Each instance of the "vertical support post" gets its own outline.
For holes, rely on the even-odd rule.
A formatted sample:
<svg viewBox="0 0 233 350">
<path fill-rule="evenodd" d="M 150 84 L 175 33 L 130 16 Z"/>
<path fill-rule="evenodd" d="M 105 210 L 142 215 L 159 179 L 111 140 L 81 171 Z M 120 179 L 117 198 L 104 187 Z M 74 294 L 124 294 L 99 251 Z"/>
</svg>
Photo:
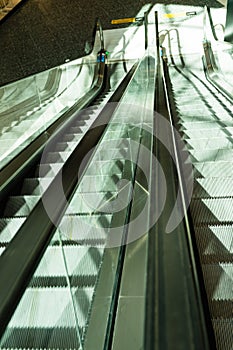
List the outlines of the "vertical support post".
<svg viewBox="0 0 233 350">
<path fill-rule="evenodd" d="M 155 11 L 155 27 L 156 39 L 156 43 L 157 57 L 158 61 L 160 58 L 160 47 L 159 36 L 158 21 L 158 13 L 159 12 Z"/>
<path fill-rule="evenodd" d="M 148 45 L 148 12 L 145 12 L 144 15 L 144 20 L 145 36 L 145 50 L 147 49 Z"/>
</svg>

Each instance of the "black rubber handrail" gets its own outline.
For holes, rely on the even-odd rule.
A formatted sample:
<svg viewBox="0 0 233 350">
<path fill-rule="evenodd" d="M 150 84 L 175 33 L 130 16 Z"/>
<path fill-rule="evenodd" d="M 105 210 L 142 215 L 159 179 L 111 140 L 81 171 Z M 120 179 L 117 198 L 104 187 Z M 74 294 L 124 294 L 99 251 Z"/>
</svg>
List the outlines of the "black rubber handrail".
<svg viewBox="0 0 233 350">
<path fill-rule="evenodd" d="M 105 48 L 104 38 L 102 25 L 100 20 L 101 19 L 97 18 L 95 24 L 94 29 L 92 34 L 92 38 L 91 45 L 89 52 L 86 54 L 88 55 L 92 53 L 95 45 L 95 41 L 97 36 L 97 33 L 99 33 L 100 41 L 100 50 L 104 50 Z"/>
<path fill-rule="evenodd" d="M 218 41 L 215 31 L 211 14 L 209 6 L 205 6 L 204 11 L 204 39 L 203 43 L 204 53 L 203 61 L 206 77 L 209 82 L 222 94 L 231 102 L 233 101 L 233 85 L 227 81 L 221 72 L 221 67 L 218 67 L 212 47 L 212 41 Z M 209 35 L 207 30 L 208 26 L 211 30 L 211 32 Z M 225 43 L 226 47 L 228 47 L 231 45 L 229 43 Z"/>
<path fill-rule="evenodd" d="M 47 247 L 56 229 L 56 225 L 61 219 L 67 206 L 67 202 L 75 190 L 80 180 L 84 170 L 83 165 L 83 161 L 88 162 L 91 157 L 91 152 L 98 143 L 110 120 L 114 111 L 117 107 L 120 99 L 133 76 L 138 66 L 138 61 L 132 67 L 110 99 L 109 104 L 105 106 L 98 117 L 94 122 L 91 128 L 87 132 L 65 164 L 62 169 L 55 177 L 53 181 L 26 220 L 16 235 L 11 241 L 0 258 L 0 278 L 1 282 L 0 295 L 0 335 L 1 337 L 16 307 Z M 63 193 L 59 193 L 60 183 L 61 176 L 63 181 Z M 82 170 L 78 171 L 81 164 L 82 164 Z M 50 215 L 47 213 L 50 206 Z M 54 198 L 56 198 L 55 205 L 54 207 Z M 47 208 L 45 209 L 44 203 L 46 203 Z"/>
<path fill-rule="evenodd" d="M 179 32 L 177 28 L 173 28 L 169 30 L 165 29 L 159 32 L 160 36 L 162 32 L 164 32 L 164 36 L 167 36 L 168 38 L 168 43 L 169 53 L 171 60 L 172 64 L 175 64 L 175 61 L 172 52 L 171 32 L 174 32 L 176 36 L 176 39 L 179 56 L 181 63 L 182 67 L 186 66 L 185 65 L 184 59 L 182 54 L 181 49 L 180 37 Z M 162 51 L 163 57 L 165 60 L 166 58 Z M 162 47 L 163 50 L 163 47 L 161 46 Z M 161 45 L 161 42 L 160 44 Z"/>
<path fill-rule="evenodd" d="M 144 21 L 145 37 L 145 51 L 148 47 L 148 21 L 149 11 L 148 11 L 144 13 Z"/>
<path fill-rule="evenodd" d="M 211 14 L 210 9 L 209 7 L 205 5 L 204 8 L 204 22 L 203 26 L 204 32 L 204 40 L 208 40 L 207 27 L 208 26 L 210 26 L 213 37 L 217 42 L 218 39 L 215 30 L 215 26 L 214 26 Z"/>
</svg>

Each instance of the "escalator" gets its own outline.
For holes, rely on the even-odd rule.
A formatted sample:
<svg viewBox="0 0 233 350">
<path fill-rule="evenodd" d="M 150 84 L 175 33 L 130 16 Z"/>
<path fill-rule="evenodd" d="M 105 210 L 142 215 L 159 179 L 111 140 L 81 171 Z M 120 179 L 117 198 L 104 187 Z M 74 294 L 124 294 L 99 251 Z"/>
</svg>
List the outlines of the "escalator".
<svg viewBox="0 0 233 350">
<path fill-rule="evenodd" d="M 44 134 L 53 135 L 45 146 L 43 137 L 32 148 L 31 153 L 20 154 L 17 161 L 12 160 L 14 172 L 9 178 L 10 169 L 7 168 L 1 179 L 3 205 L 1 210 L 0 229 L 0 274 L 2 286 L 0 290 L 0 349 L 115 349 L 215 349 L 231 350 L 231 268 L 232 198 L 232 143 L 233 127 L 231 105 L 206 81 L 199 56 L 182 57 L 181 65 L 172 59 L 172 65 L 160 65 L 161 55 L 158 32 L 158 19 L 155 15 L 156 27 L 147 17 L 145 21 L 146 46 L 143 58 L 130 61 L 120 60 L 101 64 L 101 80 L 104 76 L 104 89 L 94 86 L 94 97 L 88 105 L 91 90 L 82 98 L 77 112 L 74 107 L 66 113 L 62 123 L 56 122 Z M 194 187 L 188 215 L 182 211 L 186 205 L 186 174 L 193 178 Z M 173 220 L 171 232 L 167 231 L 169 221 Z M 171 118 L 182 139 L 175 133 Z M 184 171 L 190 170 L 190 158 L 194 173 Z M 156 29 L 156 48 L 154 41 L 154 29 Z"/>
<path fill-rule="evenodd" d="M 137 162 L 140 152 L 141 144 L 148 143 L 143 127 L 144 123 L 151 123 L 152 111 L 149 116 L 147 111 L 148 105 L 153 105 L 154 89 L 154 74 L 150 77 L 151 82 L 142 88 L 141 83 L 149 74 L 150 69 L 154 71 L 155 60 L 147 57 L 147 51 L 142 60 L 138 59 L 109 63 L 101 62 L 97 64 L 98 76 L 94 78 L 91 88 L 79 101 L 33 139 L 22 150 L 18 150 L 15 158 L 8 160 L 1 170 L 0 257 L 1 292 L 0 300 L 1 338 L 0 349 L 38 348 L 65 349 L 85 349 L 110 347 L 112 342 L 111 338 L 117 306 L 121 272 L 123 267 L 128 231 L 128 222 L 134 207 L 139 208 L 147 200 L 147 194 L 143 188 L 144 184 L 137 175 Z M 13 136 L 17 135 L 18 125 L 14 123 L 7 129 Z M 135 105 L 135 96 L 139 102 L 140 110 Z M 137 193 L 131 202 L 134 188 Z M 104 36 L 100 27 L 100 40 Z M 25 123 L 21 122 L 21 129 L 25 129 Z M 99 311 L 101 310 L 101 326 L 99 320 Z M 6 139 L 10 134 L 6 132 Z"/>
<path fill-rule="evenodd" d="M 4 198 L 4 205 L 1 209 L 1 229 L 2 248 L 7 246 L 8 242 L 4 241 L 6 232 L 7 232 L 12 239 L 18 230 L 51 183 L 56 175 L 63 166 L 65 162 L 69 157 L 77 145 L 84 136 L 88 129 L 97 117 L 98 114 L 101 108 L 101 104 L 107 97 L 110 92 L 108 91 L 100 95 L 88 109 L 77 117 L 74 122 L 70 124 L 65 133 L 59 137 L 59 141 L 54 148 L 47 154 L 45 159 L 31 169 L 27 170 L 28 176 L 21 180 L 17 189 L 13 190 L 11 194 L 8 198 Z M 25 127 L 24 124 L 19 127 Z"/>
<path fill-rule="evenodd" d="M 194 186 L 190 208 L 190 220 L 192 224 L 192 235 L 193 243 L 196 248 L 197 258 L 201 266 L 200 275 L 203 296 L 207 301 L 206 309 L 207 321 L 211 320 L 209 325 L 212 329 L 215 340 L 212 344 L 212 348 L 228 350 L 232 349 L 232 222 L 232 210 L 233 206 L 232 195 L 233 174 L 232 169 L 233 122 L 232 115 L 232 104 L 222 95 L 206 80 L 200 55 L 185 58 L 183 68 L 180 63 L 179 56 L 168 68 L 171 91 L 170 95 L 173 102 L 173 113 L 175 117 L 175 126 L 182 136 L 189 154 L 193 166 Z"/>
<path fill-rule="evenodd" d="M 9 294 L 13 295 L 16 291 L 12 285 L 13 279 L 22 280 L 21 286 L 17 288 L 16 306 L 19 300 L 19 304 L 1 340 L 0 348 L 42 348 L 79 349 L 83 348 L 90 317 L 93 319 L 92 305 L 95 294 L 103 285 L 99 286 L 100 275 L 104 273 L 106 286 L 106 279 L 110 281 L 108 297 L 102 296 L 106 310 L 102 316 L 103 326 L 101 341 L 105 339 L 104 335 L 108 330 L 109 309 L 114 308 L 111 295 L 114 291 L 115 283 L 115 276 L 121 268 L 122 242 L 124 242 L 124 226 L 129 215 L 129 202 L 131 186 L 123 184 L 119 186 L 119 181 L 126 179 L 130 182 L 134 182 L 136 168 L 138 149 L 131 145 L 132 140 L 140 145 L 142 120 L 136 124 L 127 122 L 124 110 L 122 116 L 109 124 L 113 112 L 119 108 L 119 100 L 131 86 L 129 96 L 141 89 L 139 81 L 147 66 L 147 58 L 139 64 L 135 63 L 114 91 L 109 91 L 108 83 L 105 91 L 85 110 L 78 113 L 64 124 L 61 130 L 56 132 L 54 138 L 44 150 L 39 164 L 27 170 L 27 176 L 17 183 L 15 193 L 6 199 L 1 218 L 1 267 L 8 266 L 7 272 L 1 271 L 4 290 L 1 299 L 7 301 Z M 11 303 L 1 309 L 1 318 L 6 325 L 14 306 Z M 66 214 L 58 225 L 57 217 L 63 215 L 66 207 Z M 20 301 L 20 294 L 29 281 L 29 284 Z M 114 204 L 117 200 L 120 207 L 114 211 Z M 32 274 L 42 255 L 42 259 L 34 274 Z M 65 193 L 64 198 L 59 191 L 62 186 Z M 108 70 L 116 71 L 114 63 Z M 105 270 L 111 264 L 111 274 Z M 14 251 L 14 261 L 10 258 Z M 51 199 L 53 205 L 51 213 Z"/>
</svg>

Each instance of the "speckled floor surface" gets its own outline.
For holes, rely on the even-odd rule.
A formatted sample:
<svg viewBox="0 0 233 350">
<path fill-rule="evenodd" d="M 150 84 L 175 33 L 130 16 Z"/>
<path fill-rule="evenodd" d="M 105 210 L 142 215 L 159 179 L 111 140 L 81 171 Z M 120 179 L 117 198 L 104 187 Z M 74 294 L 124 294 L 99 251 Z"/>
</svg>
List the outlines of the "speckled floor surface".
<svg viewBox="0 0 233 350">
<path fill-rule="evenodd" d="M 0 23 L 0 64 L 1 68 L 0 81 L 0 86 L 27 76 L 53 67 L 64 63 L 66 59 L 72 60 L 84 55 L 87 44 L 91 42 L 94 24 L 97 17 L 101 19 L 104 29 L 115 28 L 111 24 L 112 19 L 136 16 L 143 5 L 150 3 L 155 4 L 157 1 L 141 0 L 74 0 L 24 0 L 18 9 L 11 15 L 4 22 Z M 203 6 L 206 4 L 212 7 L 221 7 L 222 5 L 214 0 L 203 1 L 199 0 L 168 0 L 170 1 L 160 0 L 159 3 L 180 4 L 185 4 L 199 6 Z"/>
</svg>

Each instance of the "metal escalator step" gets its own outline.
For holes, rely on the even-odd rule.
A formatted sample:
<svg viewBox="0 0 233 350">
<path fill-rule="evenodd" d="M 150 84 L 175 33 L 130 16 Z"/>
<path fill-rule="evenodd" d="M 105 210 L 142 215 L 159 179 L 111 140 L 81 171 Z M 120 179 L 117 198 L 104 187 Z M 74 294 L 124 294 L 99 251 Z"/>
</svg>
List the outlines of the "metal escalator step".
<svg viewBox="0 0 233 350">
<path fill-rule="evenodd" d="M 47 177 L 45 178 L 28 178 L 24 179 L 24 180 L 21 192 L 22 195 L 42 195 L 48 187 L 52 181 L 53 179 L 53 177 Z"/>
<path fill-rule="evenodd" d="M 207 295 L 210 302 L 213 300 L 233 300 L 233 263 L 219 263 L 217 264 L 206 264 L 202 265 L 203 274 L 204 278 Z"/>
<path fill-rule="evenodd" d="M 219 149 L 218 152 L 216 159 L 216 160 L 225 161 L 232 161 L 233 157 L 233 149 Z"/>
<path fill-rule="evenodd" d="M 186 139 L 186 142 L 189 147 L 199 150 L 205 150 L 214 149 L 218 150 L 219 148 L 223 149 L 232 149 L 232 140 L 231 140 L 227 137 L 223 137 L 217 138 L 208 138 L 190 139 Z"/>
<path fill-rule="evenodd" d="M 61 141 L 64 142 L 76 142 L 81 141 L 79 140 L 83 137 L 83 133 L 84 133 L 80 128 L 80 132 L 73 134 L 75 133 L 66 133 L 63 137 L 62 135 Z"/>
<path fill-rule="evenodd" d="M 29 121 L 28 118 L 21 120 L 18 124 L 14 126 L 12 131 L 18 133 L 18 132 L 22 133 L 21 132 L 29 129 L 33 127 L 32 124 L 32 119 L 29 119 Z"/>
<path fill-rule="evenodd" d="M 183 97 L 184 96 L 189 96 L 189 98 L 191 93 L 192 95 L 193 96 L 200 97 L 200 96 L 196 90 L 191 86 L 190 85 L 187 81 L 182 79 L 180 82 L 178 79 L 175 91 L 175 95 L 176 97 L 179 96 Z M 173 77 L 173 80 L 175 80 L 175 77 Z"/>
<path fill-rule="evenodd" d="M 76 306 L 77 308 L 79 303 L 85 302 L 85 304 L 90 303 L 93 293 L 93 288 L 79 288 L 72 288 L 70 291 L 69 287 L 38 288 L 30 288 L 28 287 L 25 292 L 9 325 L 11 327 L 33 327 L 37 328 L 44 327 L 42 328 L 58 327 L 71 327 L 75 324 L 75 320 L 71 298 L 71 291 L 73 295 Z M 82 321 L 83 321 L 82 312 L 80 312 L 80 326 L 83 326 Z"/>
<path fill-rule="evenodd" d="M 19 136 L 17 135 L 12 131 L 8 131 L 10 132 L 7 132 L 1 135 L 0 138 L 1 142 L 4 141 L 8 141 L 9 143 L 9 140 L 14 140 Z"/>
<path fill-rule="evenodd" d="M 12 328 L 8 328 L 5 335 L 2 340 L 0 344 L 1 349 L 39 349 L 57 349 L 66 350 L 67 348 L 75 350 L 79 349 L 79 343 L 77 335 L 77 331 L 75 326 L 71 327 L 40 327 L 34 328 L 29 325 L 27 328 L 17 327 Z"/>
<path fill-rule="evenodd" d="M 125 163 L 124 159 L 119 159 L 112 161 L 108 160 L 96 161 L 90 164 L 86 172 L 84 173 L 87 175 L 107 175 L 111 176 L 114 175 L 118 175 L 118 176 L 123 173 L 122 172 L 124 168 Z"/>
<path fill-rule="evenodd" d="M 67 240 L 63 235 L 63 239 L 62 241 L 64 246 L 78 246 L 82 245 L 88 247 L 90 246 L 95 247 L 104 247 L 106 244 L 106 238 L 90 238 L 90 237 L 79 239 L 81 238 L 75 239 L 69 239 L 69 237 L 67 237 Z M 60 245 L 60 244 L 59 240 L 53 239 L 53 245 Z"/>
<path fill-rule="evenodd" d="M 79 143 L 75 142 L 60 142 L 58 143 L 57 143 L 54 150 L 58 152 L 69 151 L 73 151 L 77 145 Z"/>
<path fill-rule="evenodd" d="M 231 121 L 231 119 L 228 112 L 223 108 L 218 108 L 214 107 L 214 111 L 208 108 L 204 105 L 202 107 L 199 105 L 195 105 L 191 108 L 190 109 L 190 105 L 186 104 L 186 106 L 182 104 L 182 107 L 178 108 L 179 114 L 181 116 L 192 116 L 192 115 L 197 117 L 197 121 L 199 119 L 204 121 L 211 120 L 219 121 L 220 124 L 224 121 Z M 178 105 L 179 106 L 179 102 Z"/>
<path fill-rule="evenodd" d="M 112 191 L 95 192 L 95 190 L 91 191 L 83 192 L 79 192 L 74 196 L 70 205 L 67 211 L 67 215 L 73 214 L 80 215 L 90 215 L 97 214 L 101 215 L 107 213 L 111 213 L 117 211 L 117 204 L 122 206 L 124 206 L 123 199 L 125 199 L 125 196 L 118 199 L 118 195 L 119 195 L 117 191 L 112 192 Z M 95 184 L 91 184 L 92 187 L 95 188 Z M 124 190 L 121 194 L 125 195 Z"/>
<path fill-rule="evenodd" d="M 192 149 L 188 149 L 188 151 L 190 155 L 191 162 L 193 163 L 213 161 L 216 161 L 218 153 L 218 151 L 217 149 L 201 150 Z"/>
<path fill-rule="evenodd" d="M 195 238 L 197 242 L 199 253 L 200 259 L 203 264 L 207 264 L 225 262 L 233 262 L 233 225 L 210 225 L 202 227 L 195 227 Z"/>
<path fill-rule="evenodd" d="M 4 212 L 4 216 L 7 217 L 21 217 L 28 216 L 31 211 L 34 207 L 40 198 L 40 196 L 12 196 L 8 199 Z"/>
<path fill-rule="evenodd" d="M 193 163 L 194 168 L 195 169 L 196 169 L 201 176 L 206 177 L 232 177 L 233 175 L 233 161 L 229 162 L 230 161 L 221 161 L 217 162 L 213 161 L 210 161 L 206 162 L 198 162 Z M 195 174 L 195 170 L 194 170 L 194 171 Z"/>
<path fill-rule="evenodd" d="M 105 245 L 108 233 L 111 226 L 112 220 L 112 214 L 105 213 L 102 215 L 98 215 L 98 213 L 95 215 L 75 215 L 77 209 L 74 202 L 68 207 L 67 214 L 62 219 L 60 224 L 58 230 L 63 241 L 66 246 L 69 241 L 72 245 L 74 241 L 75 242 L 84 246 L 93 245 L 93 242 L 97 246 L 100 240 L 101 244 L 100 247 Z"/>
<path fill-rule="evenodd" d="M 74 120 L 85 120 L 90 118 L 90 114 L 91 116 L 92 114 L 96 109 L 96 106 L 95 106 L 92 105 L 87 108 L 83 109 L 76 114 L 76 119 Z"/>
<path fill-rule="evenodd" d="M 75 123 L 78 122 L 80 121 L 78 120 L 82 120 L 83 121 L 91 119 L 91 115 L 94 109 L 95 110 L 96 108 L 87 107 L 89 108 L 86 110 L 81 111 L 81 112 L 78 116 Z"/>
<path fill-rule="evenodd" d="M 230 113 L 231 106 L 225 102 L 221 96 L 215 92 L 208 82 L 200 80 L 200 72 L 195 71 L 196 78 L 192 73 L 195 68 L 192 63 L 190 69 L 182 71 L 182 75 L 171 68 L 172 73 L 171 78 L 175 90 L 180 90 L 178 94 L 174 91 L 179 122 L 177 126 L 182 138 L 187 145 L 194 168 L 195 177 L 193 195 L 190 207 L 191 216 L 194 226 L 194 232 L 204 279 L 205 287 L 216 340 L 216 350 L 232 350 L 233 338 L 232 334 L 233 320 L 233 224 L 232 216 L 233 208 L 233 125 L 232 113 Z M 193 86 L 187 89 L 188 81 Z M 191 106 L 190 97 L 195 102 Z M 193 88 L 194 84 L 197 89 L 195 93 Z M 186 74 L 187 80 L 181 78 Z M 204 108 L 199 107 L 201 101 Z"/>
<path fill-rule="evenodd" d="M 84 132 L 84 131 L 88 129 L 93 122 L 93 121 L 96 117 L 94 114 L 91 118 L 83 120 L 82 119 L 80 120 L 76 119 L 76 121 L 69 127 L 68 132 L 69 133 L 79 134 Z"/>
<path fill-rule="evenodd" d="M 232 337 L 233 319 L 224 319 L 220 318 L 218 319 L 213 319 L 212 321 L 215 334 L 216 344 L 217 349 L 220 350 L 232 350 L 232 344 L 233 342 Z"/>
<path fill-rule="evenodd" d="M 61 163 L 66 161 L 69 157 L 71 153 L 69 152 L 48 152 L 43 160 L 43 162 L 44 164 L 49 163 Z"/>
<path fill-rule="evenodd" d="M 194 199 L 191 203 L 190 207 L 193 218 L 195 225 L 206 224 L 214 224 L 218 222 L 229 223 L 233 222 L 232 221 L 233 198 L 206 198 L 202 199 Z"/>
<path fill-rule="evenodd" d="M 75 278 L 80 279 L 80 283 L 82 283 L 82 277 L 98 275 L 99 270 L 103 257 L 104 249 L 101 247 L 86 247 L 66 246 L 64 250 L 64 254 L 66 261 L 68 274 Z"/>
<path fill-rule="evenodd" d="M 85 126 L 90 127 L 98 115 L 98 110 L 95 112 L 93 112 L 88 115 L 88 118 L 83 118 L 85 119 L 81 118 L 82 123 L 83 121 L 85 122 Z M 77 126 L 79 126 L 80 122 L 79 124 L 79 120 L 76 120 L 74 125 Z"/>
<path fill-rule="evenodd" d="M 12 140 L 16 139 L 25 134 L 25 130 L 29 131 L 29 130 L 33 131 L 32 121 L 21 121 L 20 124 L 13 127 L 8 131 L 5 133 L 1 135 L 0 139 L 3 140 Z"/>
<path fill-rule="evenodd" d="M 186 94 L 183 92 L 177 93 L 175 90 L 174 92 L 174 96 L 177 103 L 177 105 L 181 105 L 185 104 L 189 105 L 190 108 L 190 94 Z M 198 100 L 200 96 L 196 93 L 194 93 L 196 92 L 192 93 L 192 98 Z"/>
<path fill-rule="evenodd" d="M 111 160 L 112 162 L 117 159 L 122 159 L 124 162 L 124 159 L 133 159 L 133 155 L 135 160 L 135 155 L 133 154 L 132 153 L 130 149 L 126 148 L 122 148 L 116 149 L 118 148 L 111 149 L 113 148 L 107 148 L 105 149 L 98 149 L 93 159 L 94 163 L 96 161 L 100 161 Z"/>
<path fill-rule="evenodd" d="M 233 197 L 233 178 L 231 177 L 215 177 L 211 178 L 209 177 L 207 178 L 200 178 L 196 179 L 194 187 L 193 196 L 195 198 L 201 198 L 220 197 Z"/>
<path fill-rule="evenodd" d="M 226 160 L 232 161 L 233 157 L 233 149 L 219 149 L 215 148 L 217 149 L 199 150 L 189 150 L 190 155 L 194 162 L 217 161 L 228 161 Z"/>
<path fill-rule="evenodd" d="M 179 115 L 180 121 L 182 124 L 186 125 L 188 123 L 192 123 L 194 124 L 198 122 L 202 122 L 206 123 L 214 121 L 214 119 L 212 115 L 205 115 L 203 118 L 203 115 L 196 115 L 194 111 L 192 115 L 191 112 L 189 115 L 181 114 Z"/>
<path fill-rule="evenodd" d="M 44 255 L 34 274 L 34 277 L 43 278 L 47 277 L 48 278 L 63 278 L 67 274 L 72 278 L 74 277 L 80 280 L 80 285 L 85 285 L 84 280 L 88 280 L 88 276 L 97 276 L 99 270 L 103 255 L 103 247 L 93 247 L 69 245 L 67 246 L 49 246 Z M 64 257 L 66 262 L 66 266 L 64 263 Z"/>
<path fill-rule="evenodd" d="M 43 288 L 54 288 L 52 287 L 59 288 L 57 287 L 62 288 L 67 287 L 67 277 L 65 276 L 51 276 L 47 275 L 49 276 L 33 276 L 32 280 L 30 282 L 28 287 L 30 288 L 34 288 L 38 289 Z"/>
<path fill-rule="evenodd" d="M 178 108 L 178 113 L 181 118 L 183 117 L 181 116 L 190 116 L 201 117 L 204 119 L 207 117 L 212 117 L 212 116 L 209 110 L 205 106 L 195 105 L 194 107 L 190 108 L 190 106 L 186 105 L 187 106 L 183 105 L 182 106 L 181 108 Z"/>
<path fill-rule="evenodd" d="M 114 174 L 112 176 L 104 175 L 95 175 L 97 176 L 91 175 L 87 175 L 83 177 L 78 189 L 78 192 L 95 192 L 97 196 L 97 198 L 99 197 L 98 192 L 105 192 L 109 193 L 109 192 L 113 193 L 117 191 L 118 187 L 117 188 L 117 183 L 120 181 L 121 177 Z M 103 197 L 103 194 L 100 194 L 101 198 Z"/>
<path fill-rule="evenodd" d="M 79 119 L 79 115 L 76 119 L 72 124 L 69 129 L 69 132 L 74 133 L 72 132 L 77 133 L 82 132 L 91 126 L 98 115 L 98 111 L 97 110 L 88 114 L 88 118 Z"/>
<path fill-rule="evenodd" d="M 77 127 L 77 129 L 82 126 L 85 126 L 86 124 L 85 120 L 80 119 L 76 118 L 75 124 L 77 124 L 75 126 L 71 126 L 70 129 L 71 130 L 75 132 L 75 128 Z"/>
<path fill-rule="evenodd" d="M 56 162 L 57 163 L 53 163 L 49 164 L 50 163 L 41 164 L 37 165 L 35 172 L 35 176 L 36 178 L 53 177 L 57 174 L 62 167 L 63 167 L 64 163 L 60 163 Z"/>
<path fill-rule="evenodd" d="M 67 287 L 67 277 L 65 276 L 37 276 L 39 277 L 34 277 L 30 283 L 30 288 L 46 288 L 63 287 Z M 70 285 L 72 288 L 77 287 L 79 288 L 84 287 L 94 287 L 95 284 L 98 276 L 89 274 L 87 275 L 83 276 L 71 276 L 70 279 Z"/>
<path fill-rule="evenodd" d="M 19 120 L 15 120 L 8 123 L 6 120 L 4 121 L 2 126 L 1 127 L 1 134 L 3 134 L 10 131 L 11 129 L 19 123 L 20 117 Z"/>
<path fill-rule="evenodd" d="M 231 300 L 212 300 L 210 303 L 210 307 L 212 318 L 217 319 L 217 318 L 226 319 L 232 320 L 233 316 L 233 301 Z"/>
<path fill-rule="evenodd" d="M 214 128 L 208 129 L 209 128 L 197 129 L 184 129 L 184 133 L 185 135 L 184 139 L 188 138 L 193 139 L 202 139 L 207 138 L 205 139 L 212 138 L 219 138 L 228 136 L 224 129 L 219 126 L 218 128 Z"/>
<path fill-rule="evenodd" d="M 87 326 L 88 316 L 90 311 L 91 303 L 93 298 L 94 292 L 94 288 L 72 288 L 73 295 L 74 301 L 74 305 L 76 309 L 77 318 L 78 322 L 79 329 L 81 330 L 82 335 L 83 335 L 85 331 L 85 327 Z"/>
<path fill-rule="evenodd" d="M 0 246 L 6 246 L 11 240 L 15 235 L 24 222 L 26 218 L 12 218 L 14 219 L 1 218 L 0 221 Z"/>
<path fill-rule="evenodd" d="M 191 122 L 185 121 L 187 122 L 182 122 L 182 128 L 189 130 L 198 130 L 209 129 L 207 130 L 223 128 L 222 121 L 219 121 L 213 120 L 211 121 L 195 121 Z M 229 127 L 229 133 L 232 133 L 233 120 L 230 121 L 224 121 L 224 128 L 225 128 L 228 130 Z"/>
<path fill-rule="evenodd" d="M 9 150 L 9 145 L 13 143 L 11 142 L 17 139 L 17 137 L 13 139 L 2 139 L 1 135 L 0 138 L 0 147 L 2 155 L 5 151 Z"/>
<path fill-rule="evenodd" d="M 61 329 L 65 328 L 68 329 L 75 327 L 80 334 L 76 333 L 76 338 L 81 338 L 84 334 L 87 323 L 89 311 L 90 308 L 94 290 L 93 288 L 55 288 L 27 288 L 6 331 L 0 345 L 8 343 L 8 347 L 13 347 L 15 342 L 16 348 L 19 348 L 21 344 L 23 348 L 37 348 L 36 338 L 41 336 L 40 329 Z M 61 346 L 59 338 L 54 339 L 54 343 L 51 347 L 51 339 L 47 338 L 47 344 L 44 343 L 44 348 L 49 348 L 60 349 Z M 13 332 L 20 328 L 21 332 L 21 343 L 17 337 L 15 338 Z M 33 337 L 29 337 L 30 333 L 30 331 L 34 329 Z M 69 345 L 69 341 L 65 338 L 64 343 Z M 48 311 L 45 314 L 44 310 Z M 36 333 L 39 329 L 39 334 Z M 16 341 L 20 342 L 17 345 Z M 28 342 L 30 338 L 30 345 Z M 28 330 L 29 334 L 25 331 Z"/>
<path fill-rule="evenodd" d="M 69 132 L 67 133 L 76 134 L 81 134 L 85 128 L 87 126 L 85 122 L 82 122 L 80 121 L 78 126 L 72 126 L 69 128 Z"/>
</svg>

